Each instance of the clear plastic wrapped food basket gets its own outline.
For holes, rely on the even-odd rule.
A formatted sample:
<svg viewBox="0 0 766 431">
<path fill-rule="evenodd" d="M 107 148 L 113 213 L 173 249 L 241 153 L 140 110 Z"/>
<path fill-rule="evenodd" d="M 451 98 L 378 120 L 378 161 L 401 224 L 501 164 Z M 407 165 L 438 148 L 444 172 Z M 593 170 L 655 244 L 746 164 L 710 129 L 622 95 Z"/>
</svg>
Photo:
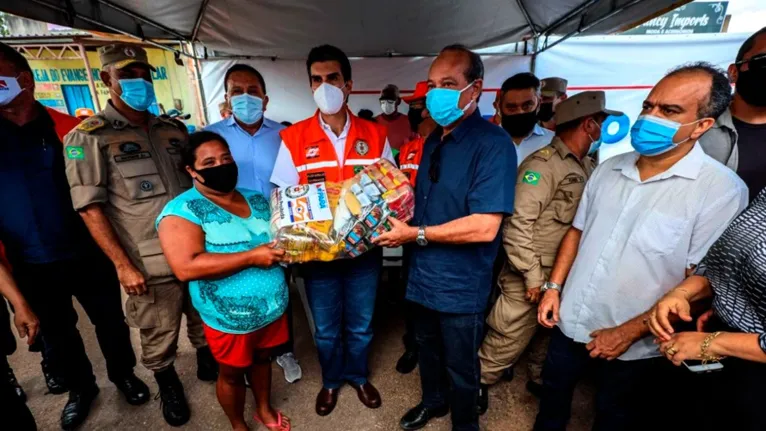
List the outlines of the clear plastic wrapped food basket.
<svg viewBox="0 0 766 431">
<path fill-rule="evenodd" d="M 414 215 L 414 192 L 406 176 L 387 160 L 382 159 L 368 166 L 351 178 L 342 183 L 326 182 L 278 188 L 273 191 L 271 198 L 271 226 L 278 248 L 285 249 L 291 262 L 323 261 L 356 257 L 374 247 L 371 240 L 391 228 L 388 218 L 392 217 L 407 223 Z"/>
</svg>

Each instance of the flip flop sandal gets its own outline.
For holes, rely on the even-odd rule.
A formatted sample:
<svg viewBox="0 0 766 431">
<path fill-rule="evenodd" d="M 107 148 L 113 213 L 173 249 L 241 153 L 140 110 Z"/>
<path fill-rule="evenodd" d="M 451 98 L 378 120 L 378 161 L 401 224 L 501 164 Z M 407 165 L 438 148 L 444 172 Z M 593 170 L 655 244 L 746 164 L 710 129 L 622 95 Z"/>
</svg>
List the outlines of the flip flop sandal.
<svg viewBox="0 0 766 431">
<path fill-rule="evenodd" d="M 277 414 L 277 418 L 278 422 L 271 424 L 265 424 L 255 413 L 253 418 L 256 422 L 261 424 L 267 428 L 271 431 L 291 431 L 291 425 L 288 417 L 282 415 L 281 411 L 276 410 Z"/>
</svg>

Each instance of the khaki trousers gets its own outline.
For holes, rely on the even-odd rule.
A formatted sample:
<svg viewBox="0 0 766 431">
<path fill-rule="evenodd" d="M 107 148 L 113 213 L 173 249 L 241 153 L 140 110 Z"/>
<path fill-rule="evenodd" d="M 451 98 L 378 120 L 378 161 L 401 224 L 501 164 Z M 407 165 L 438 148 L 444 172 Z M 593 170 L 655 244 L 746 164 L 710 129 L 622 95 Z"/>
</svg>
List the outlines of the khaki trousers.
<svg viewBox="0 0 766 431">
<path fill-rule="evenodd" d="M 525 299 L 526 290 L 523 277 L 510 271 L 505 266 L 498 279 L 501 293 L 489 314 L 487 320 L 488 330 L 479 352 L 481 367 L 481 383 L 489 385 L 496 383 L 502 375 L 503 371 L 516 363 L 533 338 L 538 329 L 537 316 L 537 304 L 529 302 Z M 533 344 L 529 355 L 530 365 L 530 379 L 539 381 L 541 371 L 547 348 L 547 337 L 541 337 L 545 334 L 541 331 L 541 336 Z M 550 273 L 550 268 L 543 268 L 547 279 Z"/>
<path fill-rule="evenodd" d="M 186 315 L 188 336 L 191 343 L 196 349 L 207 346 L 205 338 L 201 319 L 198 312 L 192 306 L 188 291 L 188 285 L 176 280 L 170 282 L 147 286 L 149 292 L 140 296 L 133 295 L 128 297 L 126 304 L 126 318 L 129 325 L 140 330 L 142 351 L 141 360 L 144 366 L 151 371 L 156 372 L 163 371 L 172 365 L 175 359 L 180 331 L 182 313 Z"/>
</svg>

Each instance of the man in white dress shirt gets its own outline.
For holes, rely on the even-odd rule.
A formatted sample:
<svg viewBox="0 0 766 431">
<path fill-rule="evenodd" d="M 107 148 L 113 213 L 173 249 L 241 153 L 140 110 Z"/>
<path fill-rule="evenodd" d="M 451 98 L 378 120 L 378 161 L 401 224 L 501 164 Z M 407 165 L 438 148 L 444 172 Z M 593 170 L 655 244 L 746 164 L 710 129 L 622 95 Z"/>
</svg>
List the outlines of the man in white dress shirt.
<svg viewBox="0 0 766 431">
<path fill-rule="evenodd" d="M 599 377 L 596 405 L 595 429 L 623 430 L 638 426 L 648 411 L 666 407 L 641 396 L 643 385 L 654 382 L 661 359 L 646 324 L 647 310 L 662 296 L 684 279 L 706 254 L 707 250 L 748 202 L 747 187 L 732 171 L 706 155 L 697 141 L 727 107 L 731 97 L 730 83 L 724 72 L 707 63 L 697 63 L 673 70 L 657 84 L 644 102 L 641 115 L 631 130 L 631 143 L 636 151 L 611 158 L 598 167 L 587 184 L 572 226 L 563 239 L 549 281 L 543 286 L 544 296 L 538 311 L 538 322 L 547 327 L 555 327 L 543 371 L 543 393 L 534 430 L 564 430 L 569 419 L 573 389 L 586 367 L 595 364 Z M 667 389 L 679 397 L 674 386 Z"/>
</svg>

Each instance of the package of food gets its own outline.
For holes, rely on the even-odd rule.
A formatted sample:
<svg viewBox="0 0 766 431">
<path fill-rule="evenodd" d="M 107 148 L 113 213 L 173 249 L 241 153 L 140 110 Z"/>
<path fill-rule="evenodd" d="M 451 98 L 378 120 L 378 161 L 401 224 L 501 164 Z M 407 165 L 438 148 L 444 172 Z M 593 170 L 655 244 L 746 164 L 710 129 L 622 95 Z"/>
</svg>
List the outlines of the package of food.
<svg viewBox="0 0 766 431">
<path fill-rule="evenodd" d="M 293 186 L 275 189 L 271 197 L 271 226 L 278 248 L 285 249 L 291 262 L 327 261 L 358 256 L 374 247 L 371 240 L 392 228 L 387 218 L 394 217 L 407 223 L 414 215 L 414 193 L 408 179 L 387 160 L 383 159 L 366 167 L 356 175 L 342 183 L 327 182 Z"/>
</svg>

